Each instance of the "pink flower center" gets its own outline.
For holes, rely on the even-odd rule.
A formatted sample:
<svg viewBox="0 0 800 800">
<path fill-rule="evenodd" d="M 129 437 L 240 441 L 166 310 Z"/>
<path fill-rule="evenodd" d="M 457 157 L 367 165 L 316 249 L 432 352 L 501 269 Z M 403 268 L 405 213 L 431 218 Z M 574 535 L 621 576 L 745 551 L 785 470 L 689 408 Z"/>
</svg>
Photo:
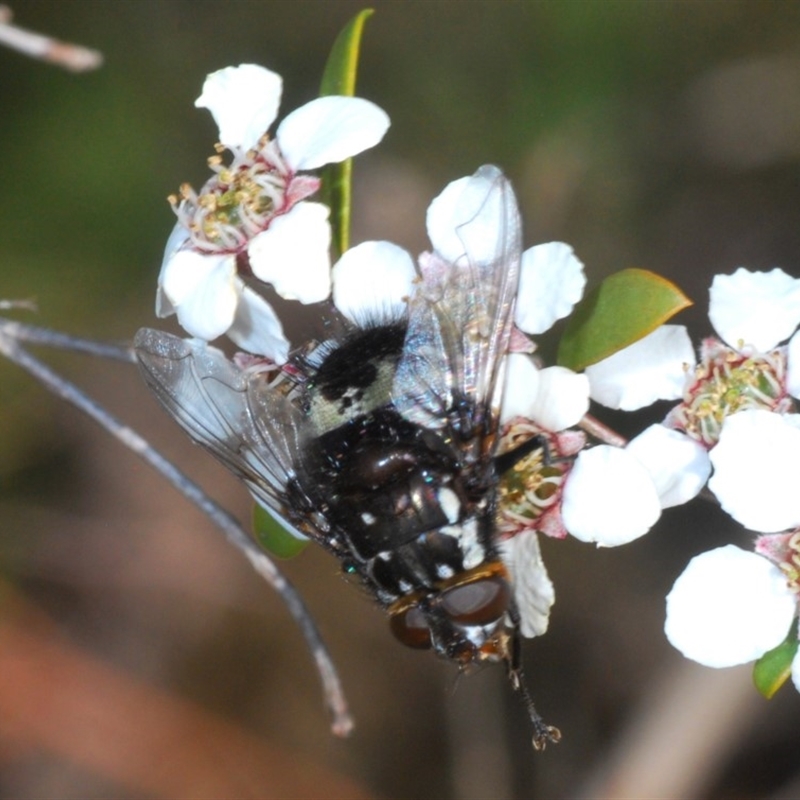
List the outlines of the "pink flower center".
<svg viewBox="0 0 800 800">
<path fill-rule="evenodd" d="M 169 200 L 180 223 L 187 229 L 192 246 L 203 254 L 242 254 L 252 238 L 267 229 L 276 216 L 288 212 L 294 203 L 317 190 L 319 182 L 316 178 L 296 177 L 285 161 L 276 143 L 265 134 L 256 148 L 246 151 L 234 151 L 234 157 L 230 165 L 224 165 L 221 157 L 222 147 L 218 145 L 218 153 L 209 159 L 209 165 L 214 173 L 198 194 L 188 183 L 181 186 L 180 197 L 173 195 Z"/>
<path fill-rule="evenodd" d="M 785 351 L 781 348 L 765 353 L 732 350 L 715 339 L 708 339 L 703 344 L 700 363 L 695 370 L 694 380 L 684 393 L 684 401 L 671 412 L 668 422 L 710 448 L 717 443 L 724 419 L 737 411 L 758 409 L 787 414 L 794 409 L 794 404 L 785 387 L 786 359 Z"/>
<path fill-rule="evenodd" d="M 572 466 L 572 453 L 564 453 L 558 436 L 543 431 L 533 423 L 522 418 L 516 418 L 504 428 L 498 450 L 498 454 L 510 451 L 537 435 L 546 436 L 548 443 L 549 459 L 542 448 L 536 449 L 516 463 L 499 480 L 498 527 L 500 535 L 512 535 L 526 529 L 544 530 L 543 517 L 552 510 L 557 513 L 564 482 Z"/>
</svg>

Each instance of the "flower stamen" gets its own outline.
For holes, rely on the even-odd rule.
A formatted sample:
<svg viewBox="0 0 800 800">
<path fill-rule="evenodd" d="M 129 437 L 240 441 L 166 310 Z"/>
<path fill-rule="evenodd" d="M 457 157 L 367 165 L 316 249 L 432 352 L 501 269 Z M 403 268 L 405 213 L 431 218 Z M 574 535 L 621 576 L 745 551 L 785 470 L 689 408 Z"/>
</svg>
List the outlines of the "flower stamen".
<svg viewBox="0 0 800 800">
<path fill-rule="evenodd" d="M 289 199 L 289 186 L 294 176 L 276 145 L 265 134 L 256 148 L 246 151 L 236 149 L 231 163 L 226 166 L 219 154 L 210 157 L 208 163 L 214 174 L 198 193 L 188 183 L 180 186 L 179 199 L 174 195 L 168 198 L 179 221 L 189 232 L 189 237 L 193 247 L 204 254 L 237 253 L 246 247 L 250 239 L 267 228 L 274 217 L 287 212 L 296 198 Z"/>
<path fill-rule="evenodd" d="M 760 409 L 785 414 L 795 407 L 785 388 L 786 368 L 786 350 L 780 347 L 767 353 L 732 350 L 713 338 L 703 342 L 700 362 L 695 370 L 694 380 L 684 392 L 683 402 L 670 413 L 669 422 L 693 438 L 710 447 L 717 443 L 725 417 L 740 411 Z"/>
</svg>

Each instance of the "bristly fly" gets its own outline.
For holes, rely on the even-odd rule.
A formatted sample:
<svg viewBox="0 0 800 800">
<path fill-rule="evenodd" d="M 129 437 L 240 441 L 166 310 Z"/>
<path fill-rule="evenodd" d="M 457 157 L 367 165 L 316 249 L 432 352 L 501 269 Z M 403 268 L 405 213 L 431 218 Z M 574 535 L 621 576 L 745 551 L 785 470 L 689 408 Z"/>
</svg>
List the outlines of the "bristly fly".
<svg viewBox="0 0 800 800">
<path fill-rule="evenodd" d="M 314 540 L 338 559 L 344 571 L 355 576 L 388 614 L 391 631 L 404 645 L 431 650 L 463 669 L 486 663 L 505 663 L 513 688 L 522 695 L 533 723 L 536 749 L 561 736 L 540 718 L 522 679 L 520 637 L 529 609 L 504 560 L 496 533 L 499 473 L 515 464 L 514 450 L 498 459 L 499 412 L 503 383 L 503 359 L 508 347 L 518 280 L 521 244 L 519 211 L 511 185 L 496 166 L 484 166 L 474 175 L 464 193 L 462 220 L 453 232 L 462 254 L 447 261 L 433 253 L 422 256 L 418 278 L 405 315 L 375 320 L 351 330 L 340 342 L 325 344 L 309 357 L 296 356 L 278 383 L 262 370 L 237 364 L 206 343 L 143 328 L 136 336 L 135 349 L 147 385 L 187 433 L 245 482 L 260 504 L 294 530 Z"/>
</svg>

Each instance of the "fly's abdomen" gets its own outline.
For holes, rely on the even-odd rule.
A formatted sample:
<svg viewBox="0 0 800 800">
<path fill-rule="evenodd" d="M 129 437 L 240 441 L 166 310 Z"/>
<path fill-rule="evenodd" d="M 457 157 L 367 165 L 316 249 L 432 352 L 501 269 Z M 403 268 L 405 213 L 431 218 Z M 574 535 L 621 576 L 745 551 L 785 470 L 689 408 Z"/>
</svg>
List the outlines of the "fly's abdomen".
<svg viewBox="0 0 800 800">
<path fill-rule="evenodd" d="M 320 437 L 314 445 L 309 478 L 316 481 L 331 521 L 341 531 L 354 555 L 360 560 L 370 559 L 387 550 L 395 550 L 413 541 L 425 532 L 451 525 L 459 520 L 465 509 L 458 462 L 440 438 L 403 419 L 395 409 L 387 407 L 359 417 Z"/>
</svg>

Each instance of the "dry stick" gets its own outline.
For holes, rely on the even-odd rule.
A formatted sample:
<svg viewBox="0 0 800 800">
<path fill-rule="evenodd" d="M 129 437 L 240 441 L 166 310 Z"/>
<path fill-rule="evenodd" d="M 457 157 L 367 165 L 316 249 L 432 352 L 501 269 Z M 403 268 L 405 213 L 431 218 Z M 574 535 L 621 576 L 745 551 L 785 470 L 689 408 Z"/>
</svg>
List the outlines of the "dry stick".
<svg viewBox="0 0 800 800">
<path fill-rule="evenodd" d="M 0 317 L 0 332 L 18 342 L 24 342 L 77 352 L 132 364 L 136 364 L 136 357 L 132 347 L 128 345 L 117 345 L 79 338 L 41 327 L 6 319 Z M 15 308 L 30 308 L 29 304 L 16 301 L 0 301 L 0 309 Z"/>
<path fill-rule="evenodd" d="M 24 328 L 31 334 L 38 329 L 0 318 L 0 352 L 13 362 L 27 371 L 53 393 L 80 409 L 160 473 L 182 494 L 199 508 L 225 534 L 227 539 L 244 554 L 254 568 L 280 596 L 302 631 L 315 662 L 322 682 L 325 700 L 333 716 L 332 730 L 336 735 L 347 736 L 353 728 L 353 721 L 332 659 L 306 606 L 295 588 L 264 553 L 258 549 L 235 518 L 205 494 L 203 490 L 166 459 L 141 436 L 118 420 L 76 386 L 63 378 L 20 346 L 14 334 Z M 77 345 L 73 349 L 99 354 L 106 347 L 90 348 L 86 340 L 72 340 Z M 69 347 L 70 337 L 54 333 L 49 342 L 60 341 L 58 346 Z M 125 348 L 110 348 L 119 352 Z"/>
<path fill-rule="evenodd" d="M 74 72 L 80 72 L 98 68 L 103 63 L 103 57 L 100 52 L 82 46 L 60 41 L 49 36 L 33 32 L 11 24 L 12 13 L 9 7 L 2 5 L 0 9 L 0 45 L 4 45 L 37 59 L 55 64 Z"/>
</svg>

